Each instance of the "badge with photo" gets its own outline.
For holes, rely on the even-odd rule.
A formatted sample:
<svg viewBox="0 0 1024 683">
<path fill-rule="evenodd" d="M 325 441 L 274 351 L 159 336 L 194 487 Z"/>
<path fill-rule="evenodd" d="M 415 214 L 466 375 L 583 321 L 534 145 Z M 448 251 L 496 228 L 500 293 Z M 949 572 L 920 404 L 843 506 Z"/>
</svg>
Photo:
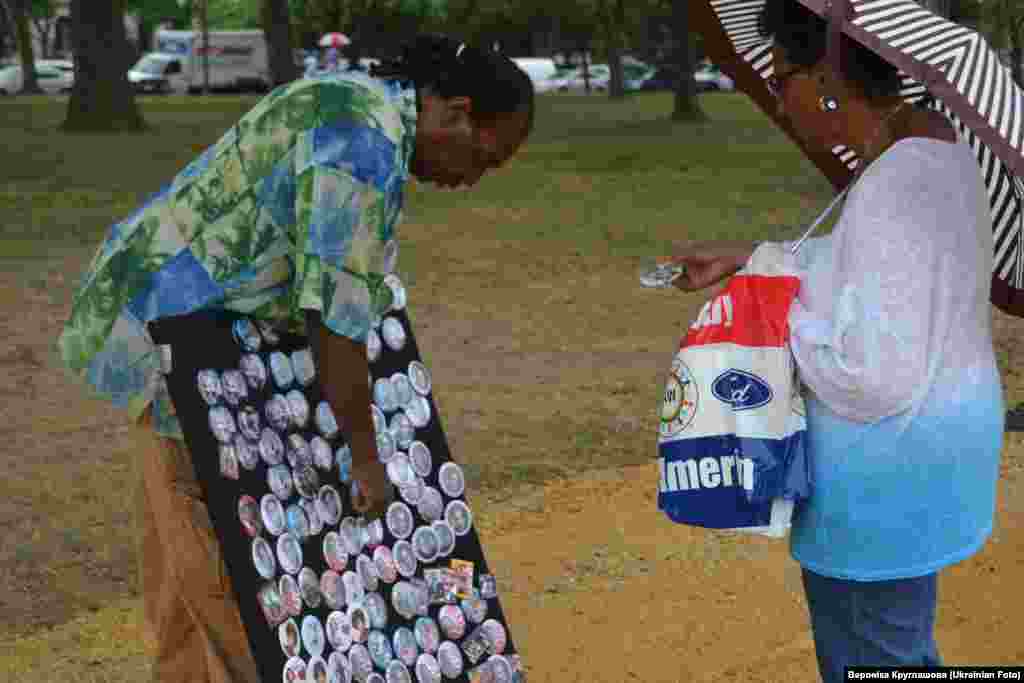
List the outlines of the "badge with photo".
<svg viewBox="0 0 1024 683">
<path fill-rule="evenodd" d="M 157 321 L 149 326 L 155 343 L 170 346 L 173 360 L 167 383 L 239 603 L 240 612 L 264 682 L 448 680 L 465 683 L 482 668 L 500 679 L 506 668 L 491 658 L 519 661 L 474 524 L 462 468 L 452 460 L 435 402 L 430 371 L 421 359 L 404 305 L 375 318 L 368 358 L 373 414 L 380 458 L 395 489 L 395 501 L 382 519 L 368 524 L 351 505 L 351 455 L 344 423 L 331 411 L 320 386 L 308 339 L 237 314 L 205 312 Z M 406 298 L 400 281 L 393 276 L 385 283 L 397 303 Z"/>
</svg>

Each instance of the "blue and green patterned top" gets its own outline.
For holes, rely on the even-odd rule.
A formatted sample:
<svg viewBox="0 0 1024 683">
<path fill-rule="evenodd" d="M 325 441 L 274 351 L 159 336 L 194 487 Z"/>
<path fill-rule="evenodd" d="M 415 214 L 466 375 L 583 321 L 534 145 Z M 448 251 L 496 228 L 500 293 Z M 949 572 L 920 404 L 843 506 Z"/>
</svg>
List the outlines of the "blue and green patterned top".
<svg viewBox="0 0 1024 683">
<path fill-rule="evenodd" d="M 277 88 L 131 216 L 111 228 L 73 298 L 73 311 L 57 344 L 65 366 L 104 397 L 139 417 L 151 403 L 158 433 L 182 439 L 160 371 L 160 358 L 145 325 L 153 320 L 208 309 L 240 312 L 301 331 L 305 309 L 321 310 L 325 324 L 336 333 L 364 343 L 374 317 L 390 305 L 390 290 L 382 281 L 393 268 L 397 250 L 394 233 L 402 212 L 403 194 L 414 144 L 416 121 L 415 91 L 351 71 L 299 80 Z"/>
</svg>

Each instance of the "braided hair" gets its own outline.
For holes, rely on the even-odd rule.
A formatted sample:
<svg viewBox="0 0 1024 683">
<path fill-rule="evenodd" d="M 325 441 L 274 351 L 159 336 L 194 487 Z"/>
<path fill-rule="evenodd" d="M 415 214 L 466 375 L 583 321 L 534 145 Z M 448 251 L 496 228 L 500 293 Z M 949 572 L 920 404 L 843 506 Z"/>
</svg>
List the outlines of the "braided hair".
<svg viewBox="0 0 1024 683">
<path fill-rule="evenodd" d="M 527 131 L 532 130 L 534 115 L 534 88 L 529 76 L 508 57 L 497 52 L 482 50 L 443 35 L 423 34 L 403 48 L 401 56 L 371 68 L 371 76 L 413 85 L 418 93 L 425 89 L 443 98 L 468 97 L 473 101 L 472 117 L 479 122 L 492 123 L 499 115 L 525 112 L 527 116 Z"/>
</svg>

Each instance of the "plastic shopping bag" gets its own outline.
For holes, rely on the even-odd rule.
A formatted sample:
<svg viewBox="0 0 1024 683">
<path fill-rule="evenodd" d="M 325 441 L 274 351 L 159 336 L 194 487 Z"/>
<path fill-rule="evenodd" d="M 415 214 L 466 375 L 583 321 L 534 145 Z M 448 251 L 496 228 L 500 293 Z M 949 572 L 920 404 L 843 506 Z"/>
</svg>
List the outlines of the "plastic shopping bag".
<svg viewBox="0 0 1024 683">
<path fill-rule="evenodd" d="M 800 286 L 791 255 L 781 244 L 767 243 L 760 245 L 746 266 L 728 281 L 723 291 L 705 305 L 683 339 L 673 361 L 662 399 L 658 440 L 660 472 L 658 505 L 674 522 L 702 527 L 739 530 L 780 537 L 789 529 L 794 502 L 810 495 L 809 468 L 807 464 L 804 409 L 789 343 L 788 312 Z"/>
</svg>

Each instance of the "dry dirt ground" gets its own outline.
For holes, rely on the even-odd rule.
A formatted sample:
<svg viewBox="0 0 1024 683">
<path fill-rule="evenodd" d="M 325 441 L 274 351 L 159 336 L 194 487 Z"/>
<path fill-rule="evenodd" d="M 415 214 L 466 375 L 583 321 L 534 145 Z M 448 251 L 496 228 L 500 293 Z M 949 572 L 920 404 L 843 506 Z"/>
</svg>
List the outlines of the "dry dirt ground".
<svg viewBox="0 0 1024 683">
<path fill-rule="evenodd" d="M 593 470 L 583 475 L 485 490 L 473 500 L 484 545 L 500 582 L 505 610 L 533 681 L 746 681 L 785 682 L 817 680 L 797 567 L 788 557 L 784 542 L 709 532 L 670 524 L 655 510 L 656 467 L 650 463 Z M 102 403 L 90 401 L 56 369 L 50 346 L 67 314 L 71 287 L 84 262 L 78 251 L 0 268 L 0 459 L 5 469 L 0 488 L 0 679 L 59 680 L 53 654 L 24 655 L 25 643 L 51 633 L 62 660 L 82 675 L 77 680 L 138 681 L 146 660 L 122 639 L 120 652 L 86 651 L 81 621 L 113 604 L 127 604 L 130 615 L 119 638 L 143 642 L 138 622 L 129 497 L 132 478 L 125 423 L 120 414 Z M 938 633 L 945 660 L 958 664 L 1024 664 L 1021 616 L 1024 612 L 1024 468 L 1024 443 L 1019 435 L 1007 435 L 996 532 L 981 554 L 943 573 Z M 433 369 L 438 387 L 485 382 L 493 393 L 521 385 L 584 381 L 585 377 L 610 372 L 632 377 L 660 376 L 665 360 L 663 353 L 627 352 L 529 354 L 493 351 L 485 341 L 503 332 L 485 317 L 442 319 L 419 327 L 418 341 Z M 473 444 L 472 410 L 442 395 L 440 399 L 456 459 L 462 444 Z M 1024 322 L 997 316 L 998 345 L 1013 367 L 1024 368 Z M 624 416 L 616 429 L 630 439 L 651 440 L 650 424 Z M 635 412 L 654 413 L 646 404 Z M 1019 374 L 1007 379 L 1018 387 Z"/>
</svg>

